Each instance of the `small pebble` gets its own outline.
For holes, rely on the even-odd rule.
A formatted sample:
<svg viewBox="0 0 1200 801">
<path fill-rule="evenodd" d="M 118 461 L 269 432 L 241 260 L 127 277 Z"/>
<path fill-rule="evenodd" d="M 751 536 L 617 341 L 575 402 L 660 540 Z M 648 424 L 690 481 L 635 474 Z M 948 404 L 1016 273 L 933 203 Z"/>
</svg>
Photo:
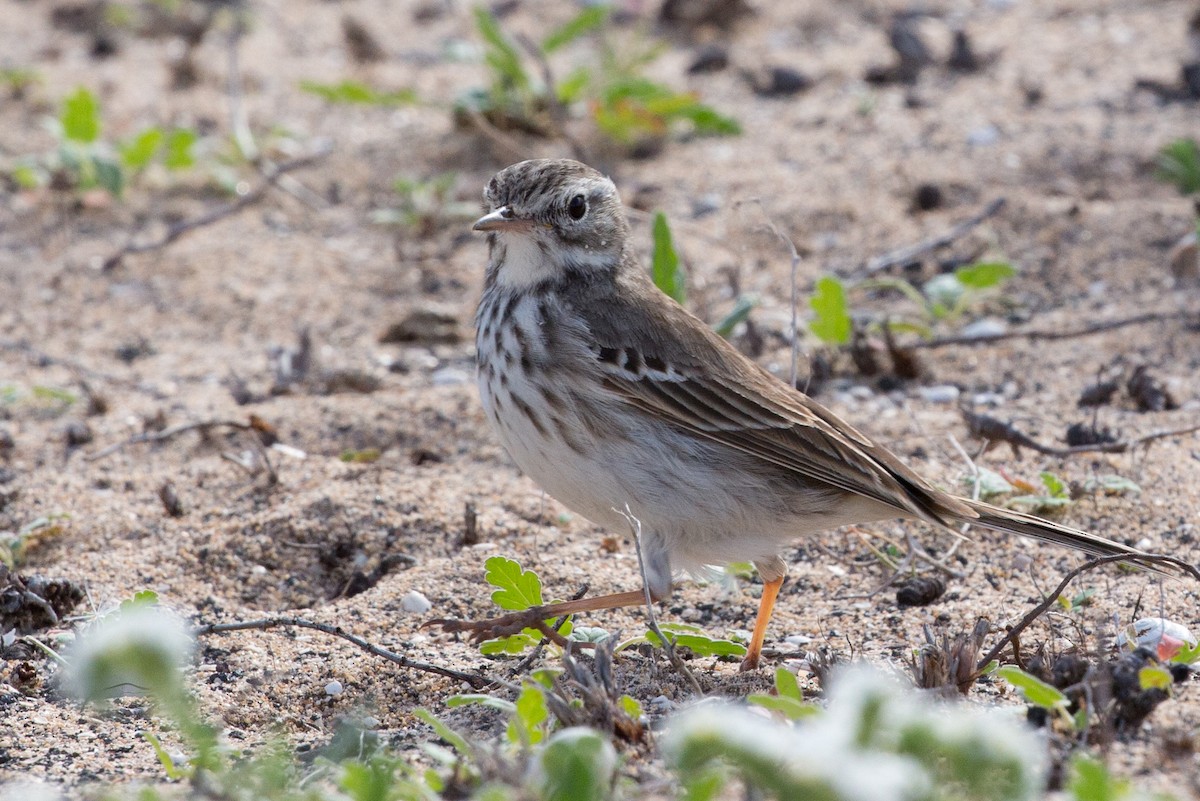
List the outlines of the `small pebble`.
<svg viewBox="0 0 1200 801">
<path fill-rule="evenodd" d="M 784 637 L 784 642 L 792 646 L 798 647 L 813 643 L 813 638 L 809 636 L 801 634 L 793 634 Z"/>
<path fill-rule="evenodd" d="M 409 592 L 401 599 L 400 606 L 403 611 L 414 614 L 424 614 L 428 612 L 432 609 L 432 604 L 427 597 L 417 591 L 414 590 Z"/>
<path fill-rule="evenodd" d="M 985 317 L 969 324 L 960 331 L 961 336 L 967 338 L 977 338 L 995 336 L 1001 335 L 1007 332 L 1008 328 L 1007 324 L 1003 321 L 999 319 L 990 317 Z"/>
<path fill-rule="evenodd" d="M 776 98 L 794 96 L 812 87 L 814 81 L 806 75 L 792 68 L 779 66 L 770 68 L 765 77 L 751 77 L 751 83 L 754 91 L 758 96 Z"/>
<path fill-rule="evenodd" d="M 728 52 L 723 46 L 716 44 L 708 44 L 699 49 L 686 71 L 690 74 L 712 73 L 725 69 L 729 64 Z"/>
<path fill-rule="evenodd" d="M 922 387 L 918 388 L 918 393 L 926 403 L 937 403 L 948 404 L 956 402 L 960 394 L 960 390 L 955 385 L 941 385 L 930 387 Z"/>
<path fill-rule="evenodd" d="M 451 367 L 447 367 L 436 371 L 432 374 L 431 379 L 432 384 L 436 386 L 448 386 L 465 384 L 470 381 L 470 376 L 466 371 L 459 368 Z"/>
<path fill-rule="evenodd" d="M 341 694 L 344 688 L 341 682 L 334 680 L 325 685 L 325 693 L 330 696 L 336 696 Z"/>
<path fill-rule="evenodd" d="M 986 147 L 996 144 L 1000 138 L 1000 131 L 995 125 L 986 125 L 974 129 L 967 135 L 967 145 L 974 147 Z"/>
</svg>

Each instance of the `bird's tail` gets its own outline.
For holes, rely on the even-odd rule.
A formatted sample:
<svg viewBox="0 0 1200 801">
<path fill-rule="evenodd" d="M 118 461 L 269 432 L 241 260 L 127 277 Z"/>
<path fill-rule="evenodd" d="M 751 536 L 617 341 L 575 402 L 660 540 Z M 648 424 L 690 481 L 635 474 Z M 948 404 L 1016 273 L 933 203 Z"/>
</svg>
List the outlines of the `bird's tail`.
<svg viewBox="0 0 1200 801">
<path fill-rule="evenodd" d="M 1031 515 L 994 506 L 987 503 L 957 498 L 978 514 L 978 518 L 963 521 L 1000 532 L 1022 535 L 1078 550 L 1095 557 L 1127 556 L 1129 563 L 1160 574 L 1177 575 L 1184 574 L 1195 575 L 1195 568 L 1181 562 L 1174 564 L 1157 559 L 1147 560 L 1152 555 L 1135 548 L 1118 543 L 1084 531 L 1066 526 Z"/>
</svg>

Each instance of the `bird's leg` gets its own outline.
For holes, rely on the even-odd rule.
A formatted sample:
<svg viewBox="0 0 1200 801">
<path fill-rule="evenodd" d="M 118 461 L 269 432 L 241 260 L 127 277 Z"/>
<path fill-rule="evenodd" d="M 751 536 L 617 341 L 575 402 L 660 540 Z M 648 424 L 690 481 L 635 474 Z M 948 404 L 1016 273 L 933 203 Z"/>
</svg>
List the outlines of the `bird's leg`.
<svg viewBox="0 0 1200 801">
<path fill-rule="evenodd" d="M 787 567 L 781 558 L 775 557 L 767 562 L 754 562 L 764 581 L 764 585 L 751 640 L 740 668 L 744 672 L 757 669 L 767 629 L 775 603 L 787 572 Z"/>
<path fill-rule="evenodd" d="M 443 631 L 454 633 L 467 632 L 471 641 L 476 642 L 510 636 L 527 628 L 544 629 L 544 621 L 557 617 L 570 614 L 639 605 L 645 602 L 645 592 L 637 590 L 538 606 L 493 618 L 475 621 L 444 619 L 429 620 L 421 627 L 440 626 Z"/>
</svg>

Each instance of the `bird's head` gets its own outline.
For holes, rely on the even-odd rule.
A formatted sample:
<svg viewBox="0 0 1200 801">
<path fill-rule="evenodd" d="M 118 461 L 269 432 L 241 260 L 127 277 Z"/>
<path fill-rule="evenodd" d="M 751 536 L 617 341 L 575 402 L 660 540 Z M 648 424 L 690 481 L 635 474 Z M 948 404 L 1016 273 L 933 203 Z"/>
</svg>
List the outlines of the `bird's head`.
<svg viewBox="0 0 1200 801">
<path fill-rule="evenodd" d="M 487 213 L 473 224 L 473 230 L 492 233 L 489 280 L 515 288 L 528 288 L 546 282 L 560 282 L 615 272 L 620 263 L 628 234 L 627 223 L 614 182 L 592 168 L 574 160 L 529 160 L 507 167 L 492 178 L 483 193 Z"/>
</svg>

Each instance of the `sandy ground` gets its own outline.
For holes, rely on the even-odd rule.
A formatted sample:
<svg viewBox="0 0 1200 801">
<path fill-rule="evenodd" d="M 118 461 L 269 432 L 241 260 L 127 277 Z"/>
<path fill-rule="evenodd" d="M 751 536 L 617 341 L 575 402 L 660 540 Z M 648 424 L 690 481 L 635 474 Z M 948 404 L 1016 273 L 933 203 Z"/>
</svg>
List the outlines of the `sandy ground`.
<svg viewBox="0 0 1200 801">
<path fill-rule="evenodd" d="M 197 178 L 148 177 L 119 203 L 79 204 L 70 192 L 0 193 L 0 429 L 13 443 L 0 451 L 0 531 L 52 515 L 57 529 L 33 541 L 20 570 L 86 587 L 82 614 L 103 610 L 147 587 L 187 619 L 209 623 L 292 613 L 342 626 L 388 648 L 437 664 L 506 675 L 514 662 L 486 659 L 465 643 L 417 627 L 428 617 L 491 615 L 482 562 L 502 553 L 538 570 L 553 596 L 637 587 L 636 553 L 624 531 L 603 548 L 604 533 L 556 504 L 516 470 L 488 431 L 474 390 L 471 320 L 486 256 L 462 218 L 437 219 L 425 230 L 371 224 L 372 211 L 399 205 L 391 183 L 455 172 L 452 199 L 473 205 L 492 172 L 523 157 L 571 154 L 566 144 L 511 136 L 511 146 L 455 128 L 446 107 L 457 93 L 485 82 L 481 66 L 445 55 L 473 35 L 466 5 L 255 0 L 240 52 L 241 100 L 253 130 L 283 160 L 327 143 L 332 152 L 239 214 L 105 270 L 104 259 L 127 242 L 226 201 Z M 629 203 L 669 214 L 689 276 L 692 307 L 716 321 L 747 291 L 763 298 L 753 315 L 764 366 L 788 375 L 789 256 L 763 222 L 774 219 L 799 247 L 802 287 L 829 270 L 849 275 L 870 258 L 938 233 L 1002 196 L 1003 211 L 918 267 L 927 278 L 942 259 L 1007 258 L 1021 276 L 966 320 L 988 313 L 1014 325 L 1059 330 L 1143 312 L 1197 308 L 1197 287 L 1171 275 L 1167 253 L 1194 218 L 1189 201 L 1152 177 L 1153 154 L 1163 143 L 1197 132 L 1196 106 L 1135 89 L 1136 80 L 1176 81 L 1194 3 L 1090 0 L 924 3 L 919 28 L 940 62 L 958 25 L 990 63 L 970 75 L 931 65 L 914 86 L 865 84 L 866 69 L 893 61 L 886 26 L 903 3 L 762 3 L 730 32 L 659 30 L 669 46 L 649 71 L 656 79 L 693 90 L 743 124 L 742 137 L 675 141 L 645 161 L 596 152 Z M 1148 365 L 1180 401 L 1180 409 L 1140 413 L 1122 393 L 1098 421 L 1128 437 L 1200 422 L 1200 334 L 1179 319 L 1061 341 L 1019 341 L 922 351 L 922 377 L 888 384 L 857 375 L 844 355 L 818 397 L 944 486 L 959 486 L 969 470 L 950 439 L 976 451 L 955 406 L 927 390 L 950 385 L 1048 443 L 1093 413 L 1076 408 L 1077 395 L 1106 368 Z M 958 547 L 947 595 L 930 606 L 899 610 L 891 591 L 864 598 L 890 574 L 868 549 L 912 531 L 933 551 L 951 547 L 947 534 L 886 524 L 796 543 L 768 646 L 791 653 L 784 637 L 803 636 L 832 652 L 896 666 L 923 642 L 922 626 L 955 635 L 984 615 L 999 626 L 1021 617 L 1080 557 L 982 532 Z M 249 749 L 280 727 L 297 746 L 326 741 L 339 715 L 370 709 L 385 736 L 411 745 L 414 707 L 434 708 L 461 687 L 445 678 L 395 668 L 322 634 L 289 631 L 204 638 L 193 680 L 202 708 Z M 173 90 L 170 66 L 183 49 L 178 38 L 117 33 L 117 53 L 95 58 L 91 34 L 53 28 L 50 14 L 65 3 L 0 1 L 0 66 L 35 68 L 41 80 L 22 97 L 0 99 L 0 157 L 9 160 L 54 149 L 43 120 L 75 86 L 88 86 L 102 101 L 107 136 L 120 138 L 153 123 L 229 130 L 228 47 L 218 29 L 196 48 L 197 84 Z M 64 782 L 162 779 L 161 768 L 137 732 L 152 725 L 143 703 L 128 698 L 102 717 L 61 698 L 51 683 L 54 665 L 26 650 L 0 654 L 0 781 L 33 776 Z M 1200 439 L 1172 436 L 1131 454 L 1057 458 L 996 447 L 977 463 L 1031 481 L 1047 469 L 1074 483 L 1114 473 L 1138 482 L 1141 495 L 1081 498 L 1062 514 L 1073 526 L 1197 562 Z M 1026 636 L 1026 645 L 1102 645 L 1119 622 L 1158 613 L 1200 631 L 1196 586 L 1104 569 L 1076 583 L 1097 593 L 1077 624 L 1060 616 Z M 1193 736 L 1200 721 L 1200 696 L 1186 684 L 1132 737 L 1109 751 L 1114 767 L 1150 786 L 1200 794 L 1195 752 L 1163 756 L 1165 735 Z M 759 584 L 735 589 L 684 581 L 659 614 L 721 634 L 751 627 Z M 150 426 L 250 418 L 262 418 L 303 458 L 271 452 L 277 485 L 222 457 L 255 451 L 252 434 L 225 428 L 99 453 Z M 345 77 L 417 92 L 425 103 L 394 109 L 330 106 L 296 87 L 304 78 L 333 82 Z M 685 703 L 691 691 L 666 663 L 632 655 L 618 662 L 618 678 L 635 698 Z M 357 377 L 370 393 L 318 379 L 273 396 L 272 348 L 294 348 L 303 329 L 311 336 L 314 373 Z M 380 343 L 389 326 L 431 307 L 456 324 L 445 342 Z M 739 676 L 736 663 L 693 661 L 707 692 L 737 696 L 769 686 L 769 671 Z M 815 84 L 791 98 L 757 97 L 742 72 L 780 66 L 803 71 Z M 571 15 L 563 4 L 522 0 L 503 24 L 535 34 Z M 384 60 L 361 66 L 348 55 L 340 24 L 347 14 L 363 22 L 384 48 Z M 732 66 L 709 75 L 685 73 L 703 40 L 727 45 Z M 662 790 L 661 766 L 636 753 L 625 768 L 651 793 Z M 636 633 L 642 611 L 599 613 L 586 623 Z M 916 212 L 913 193 L 926 182 L 942 189 L 942 207 Z M 462 548 L 465 504 L 476 507 L 481 545 Z M 483 737 L 501 724 L 480 714 L 450 719 Z M 415 590 L 433 603 L 427 616 L 404 612 L 401 600 Z M 169 517 L 158 494 L 170 481 L 185 513 Z M 69 405 L 40 397 L 35 388 L 65 389 L 79 399 Z M 344 451 L 380 449 L 376 463 L 344 463 Z M 879 315 L 900 301 L 888 294 L 859 304 Z M 1013 702 L 1012 693 L 992 683 L 973 695 Z M 13 671 L 28 661 L 37 675 L 17 688 Z M 69 446 L 68 429 L 83 425 L 91 441 Z M 230 386 L 241 383 L 252 398 L 240 406 Z M 84 382 L 105 408 L 88 410 Z M 649 241 L 644 216 L 635 217 L 636 236 Z"/>
</svg>

